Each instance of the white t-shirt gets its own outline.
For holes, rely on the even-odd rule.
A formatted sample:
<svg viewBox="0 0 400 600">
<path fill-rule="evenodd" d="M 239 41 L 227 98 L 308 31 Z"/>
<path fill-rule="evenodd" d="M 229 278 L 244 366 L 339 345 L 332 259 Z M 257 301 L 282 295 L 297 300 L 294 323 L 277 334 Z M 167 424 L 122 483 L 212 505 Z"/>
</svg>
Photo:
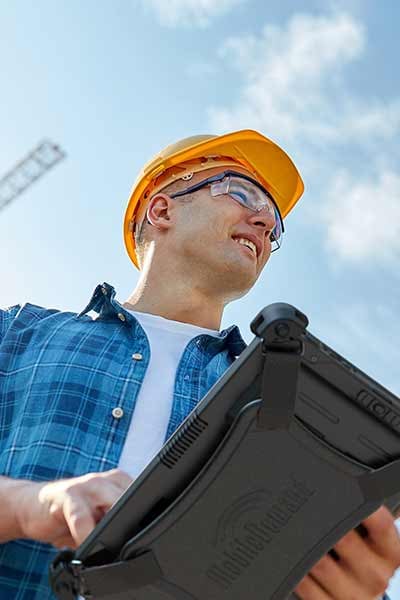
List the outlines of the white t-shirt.
<svg viewBox="0 0 400 600">
<path fill-rule="evenodd" d="M 184 349 L 192 338 L 205 333 L 217 336 L 219 331 L 211 330 L 188 324 L 171 320 L 152 314 L 130 311 L 137 319 L 147 334 L 150 346 L 150 360 L 136 403 L 130 426 L 120 459 L 119 468 L 136 478 L 160 450 L 164 441 L 172 407 L 176 371 Z"/>
</svg>

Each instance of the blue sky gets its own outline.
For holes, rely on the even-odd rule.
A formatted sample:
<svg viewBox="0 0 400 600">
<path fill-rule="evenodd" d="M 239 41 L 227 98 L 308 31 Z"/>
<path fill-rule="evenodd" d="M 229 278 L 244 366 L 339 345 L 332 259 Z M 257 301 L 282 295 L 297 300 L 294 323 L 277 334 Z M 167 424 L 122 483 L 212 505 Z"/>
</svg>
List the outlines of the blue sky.
<svg viewBox="0 0 400 600">
<path fill-rule="evenodd" d="M 255 0 L 136 0 L 113 2 L 77 1 L 28 3 L 18 0 L 0 3 L 0 70 L 3 79 L 0 100 L 0 177 L 45 136 L 60 144 L 68 157 L 0 213 L 1 275 L 1 306 L 25 301 L 76 311 L 82 309 L 98 282 L 107 281 L 115 286 L 122 301 L 136 285 L 137 273 L 126 255 L 122 240 L 122 217 L 131 185 L 143 163 L 162 147 L 182 137 L 198 133 L 219 133 L 242 128 L 256 128 L 282 145 L 297 164 L 305 182 L 305 194 L 286 221 L 286 236 L 282 248 L 273 256 L 252 292 L 226 309 L 222 326 L 238 323 L 246 340 L 250 342 L 249 321 L 264 306 L 277 300 L 294 304 L 309 316 L 310 330 L 399 396 L 400 328 L 397 314 L 400 286 L 400 170 L 400 84 L 397 75 L 399 4 L 393 0 L 377 3 L 372 0 L 263 2 Z"/>
</svg>

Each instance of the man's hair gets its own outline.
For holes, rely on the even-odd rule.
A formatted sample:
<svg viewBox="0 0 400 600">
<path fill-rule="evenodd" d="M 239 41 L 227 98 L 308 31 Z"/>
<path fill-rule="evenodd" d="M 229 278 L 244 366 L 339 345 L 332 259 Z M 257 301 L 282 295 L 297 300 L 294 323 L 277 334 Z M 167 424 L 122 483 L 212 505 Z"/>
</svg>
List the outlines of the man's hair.
<svg viewBox="0 0 400 600">
<path fill-rule="evenodd" d="M 140 262 L 142 262 L 147 245 L 150 240 L 148 234 L 149 227 L 146 216 L 143 219 L 139 229 L 134 232 L 136 251 Z M 188 185 L 186 181 L 179 179 L 180 180 L 174 181 L 164 188 L 158 191 L 169 194 L 186 189 Z M 187 204 L 193 201 L 193 195 L 192 193 L 176 198 L 174 201 Z"/>
</svg>

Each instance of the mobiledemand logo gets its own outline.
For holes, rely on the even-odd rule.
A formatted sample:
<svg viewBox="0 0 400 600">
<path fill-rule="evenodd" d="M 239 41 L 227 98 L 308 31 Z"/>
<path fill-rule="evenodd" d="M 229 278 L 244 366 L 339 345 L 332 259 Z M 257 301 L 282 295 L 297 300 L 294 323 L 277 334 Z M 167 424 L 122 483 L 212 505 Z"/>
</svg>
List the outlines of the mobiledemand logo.
<svg viewBox="0 0 400 600">
<path fill-rule="evenodd" d="M 220 521 L 224 524 L 219 529 L 215 543 L 219 551 L 219 557 L 206 572 L 206 576 L 220 587 L 226 590 L 239 578 L 244 571 L 291 520 L 314 494 L 316 490 L 312 489 L 303 481 L 297 479 L 292 474 L 287 485 L 271 502 L 272 493 L 260 490 L 246 495 L 235 502 L 224 514 Z M 264 496 L 263 507 L 259 506 Z M 253 513 L 253 518 L 248 518 L 249 513 Z M 242 524 L 239 527 L 239 519 Z"/>
</svg>

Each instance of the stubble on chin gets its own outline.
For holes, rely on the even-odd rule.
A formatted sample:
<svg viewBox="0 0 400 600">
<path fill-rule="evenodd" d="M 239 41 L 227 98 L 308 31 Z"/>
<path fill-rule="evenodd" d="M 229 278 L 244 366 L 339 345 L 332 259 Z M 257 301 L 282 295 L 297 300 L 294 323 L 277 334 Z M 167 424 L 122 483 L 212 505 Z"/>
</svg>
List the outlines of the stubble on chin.
<svg viewBox="0 0 400 600">
<path fill-rule="evenodd" d="M 234 300 L 239 298 L 248 293 L 255 283 L 259 275 L 256 269 L 249 268 L 247 265 L 242 264 L 238 261 L 232 263 L 231 261 L 226 261 L 223 269 L 220 269 L 216 278 L 217 284 L 219 288 L 224 290 L 228 300 Z"/>
</svg>

